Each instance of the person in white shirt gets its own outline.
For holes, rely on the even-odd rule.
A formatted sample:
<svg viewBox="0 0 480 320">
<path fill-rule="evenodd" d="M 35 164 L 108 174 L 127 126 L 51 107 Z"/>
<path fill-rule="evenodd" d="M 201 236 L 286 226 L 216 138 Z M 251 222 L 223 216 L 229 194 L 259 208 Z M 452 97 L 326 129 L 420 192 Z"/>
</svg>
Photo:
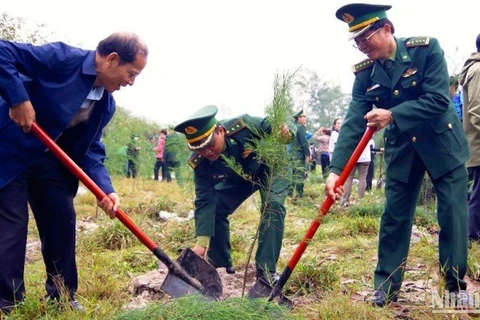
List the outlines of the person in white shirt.
<svg viewBox="0 0 480 320">
<path fill-rule="evenodd" d="M 339 132 L 343 122 L 341 118 L 335 118 L 333 122 L 331 135 L 330 138 L 329 142 L 329 146 L 330 162 L 332 159 L 332 155 L 334 151 L 335 146 L 338 138 Z"/>
<path fill-rule="evenodd" d="M 364 197 L 366 189 L 366 179 L 368 171 L 369 166 L 371 161 L 371 146 L 374 146 L 374 141 L 372 137 L 360 156 L 355 167 L 350 174 L 345 183 L 344 189 L 345 191 L 342 200 L 342 205 L 349 206 L 349 204 L 353 179 L 357 170 L 358 172 L 358 181 L 359 179 L 358 188 L 358 200 Z"/>
</svg>

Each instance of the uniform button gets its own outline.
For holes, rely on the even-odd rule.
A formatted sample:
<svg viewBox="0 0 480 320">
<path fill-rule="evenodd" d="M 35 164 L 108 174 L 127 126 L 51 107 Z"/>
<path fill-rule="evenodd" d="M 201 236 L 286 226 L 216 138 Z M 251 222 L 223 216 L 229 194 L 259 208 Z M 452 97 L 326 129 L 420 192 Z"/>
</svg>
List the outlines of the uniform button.
<svg viewBox="0 0 480 320">
<path fill-rule="evenodd" d="M 415 86 L 417 85 L 417 82 L 416 81 L 412 81 L 412 85 Z"/>
<path fill-rule="evenodd" d="M 451 129 L 453 128 L 451 127 L 453 127 L 451 123 L 448 123 L 448 128 Z"/>
<path fill-rule="evenodd" d="M 393 94 L 396 96 L 399 95 L 399 90 L 394 90 Z"/>
<path fill-rule="evenodd" d="M 386 137 L 384 138 L 385 142 L 387 142 L 387 138 Z"/>
<path fill-rule="evenodd" d="M 375 97 L 375 101 L 379 101 L 379 97 Z"/>
<path fill-rule="evenodd" d="M 417 138 L 416 140 L 416 137 L 412 137 L 412 142 L 416 142 Z"/>
</svg>

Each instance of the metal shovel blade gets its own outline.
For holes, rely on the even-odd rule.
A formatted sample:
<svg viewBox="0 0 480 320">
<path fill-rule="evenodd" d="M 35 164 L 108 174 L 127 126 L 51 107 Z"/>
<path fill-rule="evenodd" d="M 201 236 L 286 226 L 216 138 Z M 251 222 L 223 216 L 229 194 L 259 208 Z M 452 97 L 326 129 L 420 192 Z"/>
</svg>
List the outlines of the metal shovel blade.
<svg viewBox="0 0 480 320">
<path fill-rule="evenodd" d="M 202 291 L 200 291 L 188 284 L 173 273 L 170 270 L 161 287 L 162 290 L 169 295 L 175 298 L 181 297 L 190 294 L 200 293 L 210 298 L 217 300 L 221 298 L 223 294 L 223 287 L 221 279 L 215 268 L 210 264 L 191 250 L 187 248 L 183 250 L 176 262 L 185 270 L 187 274 L 199 281 L 202 286 Z"/>
<path fill-rule="evenodd" d="M 263 279 L 258 277 L 253 287 L 249 291 L 247 296 L 249 299 L 269 297 L 273 289 L 270 284 Z M 290 309 L 292 309 L 294 304 L 290 299 L 283 294 L 283 293 L 280 292 L 275 296 L 278 297 L 278 303 L 281 305 L 285 305 Z"/>
<path fill-rule="evenodd" d="M 169 272 L 167 276 L 161 286 L 161 290 L 163 291 L 173 298 L 179 298 L 186 295 L 193 294 L 201 294 L 201 292 L 178 277 Z"/>
</svg>

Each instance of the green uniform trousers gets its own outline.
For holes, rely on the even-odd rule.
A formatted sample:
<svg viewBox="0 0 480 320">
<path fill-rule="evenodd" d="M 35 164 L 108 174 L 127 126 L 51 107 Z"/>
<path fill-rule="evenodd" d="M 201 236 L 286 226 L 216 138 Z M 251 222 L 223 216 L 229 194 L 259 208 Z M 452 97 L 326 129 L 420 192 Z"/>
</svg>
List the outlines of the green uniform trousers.
<svg viewBox="0 0 480 320">
<path fill-rule="evenodd" d="M 376 290 L 381 290 L 394 297 L 401 288 L 410 242 L 412 225 L 418 196 L 426 168 L 417 153 L 413 160 L 408 183 L 403 183 L 386 177 L 386 199 L 385 210 L 381 218 L 378 253 L 378 261 L 374 277 L 374 286 Z M 440 269 L 445 278 L 445 285 L 447 290 L 453 291 L 466 289 L 466 284 L 463 279 L 466 272 L 468 242 L 467 237 L 467 172 L 465 166 L 461 165 L 435 180 L 432 181 L 437 195 L 437 216 L 440 228 L 439 237 L 439 255 Z"/>
<path fill-rule="evenodd" d="M 288 185 L 288 181 L 283 178 L 276 178 L 273 183 L 270 193 L 261 188 L 260 190 L 261 200 L 261 211 L 263 214 L 260 224 L 258 241 L 258 245 L 255 257 L 257 269 L 273 272 L 276 272 L 276 266 L 280 253 L 282 244 L 284 229 L 284 221 L 286 213 L 284 203 L 287 195 Z M 208 256 L 212 263 L 216 267 L 228 267 L 232 266 L 229 222 L 228 217 L 232 213 L 251 195 L 259 189 L 250 183 L 238 183 L 238 181 L 229 181 L 227 180 L 216 185 L 216 198 L 215 235 L 211 238 L 208 252 Z"/>
<path fill-rule="evenodd" d="M 306 163 L 304 159 L 305 158 L 299 159 L 295 158 L 293 162 L 294 166 L 292 169 L 292 178 L 293 180 L 290 189 L 289 194 L 293 196 L 295 190 L 297 198 L 298 197 L 303 197 L 304 195 L 304 182 L 306 178 Z"/>
</svg>

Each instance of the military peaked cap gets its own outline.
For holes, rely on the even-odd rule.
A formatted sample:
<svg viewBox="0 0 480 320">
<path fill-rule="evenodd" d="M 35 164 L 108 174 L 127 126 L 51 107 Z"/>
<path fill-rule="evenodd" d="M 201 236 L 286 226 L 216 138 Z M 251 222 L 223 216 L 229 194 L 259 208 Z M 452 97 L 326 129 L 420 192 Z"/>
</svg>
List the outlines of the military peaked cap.
<svg viewBox="0 0 480 320">
<path fill-rule="evenodd" d="M 338 9 L 336 13 L 336 17 L 340 20 L 347 23 L 349 28 L 348 31 L 351 32 L 350 39 L 353 39 L 359 36 L 368 30 L 369 30 L 373 23 L 377 21 L 382 20 L 387 18 L 386 11 L 393 7 L 389 5 L 378 5 L 362 3 L 354 3 L 352 4 L 348 4 Z"/>
<path fill-rule="evenodd" d="M 215 116 L 218 111 L 217 107 L 213 105 L 204 107 L 193 114 L 186 120 L 174 127 L 174 130 L 184 134 L 190 149 L 194 150 L 206 147 L 212 142 L 213 134 L 217 125 L 217 121 Z"/>
</svg>

